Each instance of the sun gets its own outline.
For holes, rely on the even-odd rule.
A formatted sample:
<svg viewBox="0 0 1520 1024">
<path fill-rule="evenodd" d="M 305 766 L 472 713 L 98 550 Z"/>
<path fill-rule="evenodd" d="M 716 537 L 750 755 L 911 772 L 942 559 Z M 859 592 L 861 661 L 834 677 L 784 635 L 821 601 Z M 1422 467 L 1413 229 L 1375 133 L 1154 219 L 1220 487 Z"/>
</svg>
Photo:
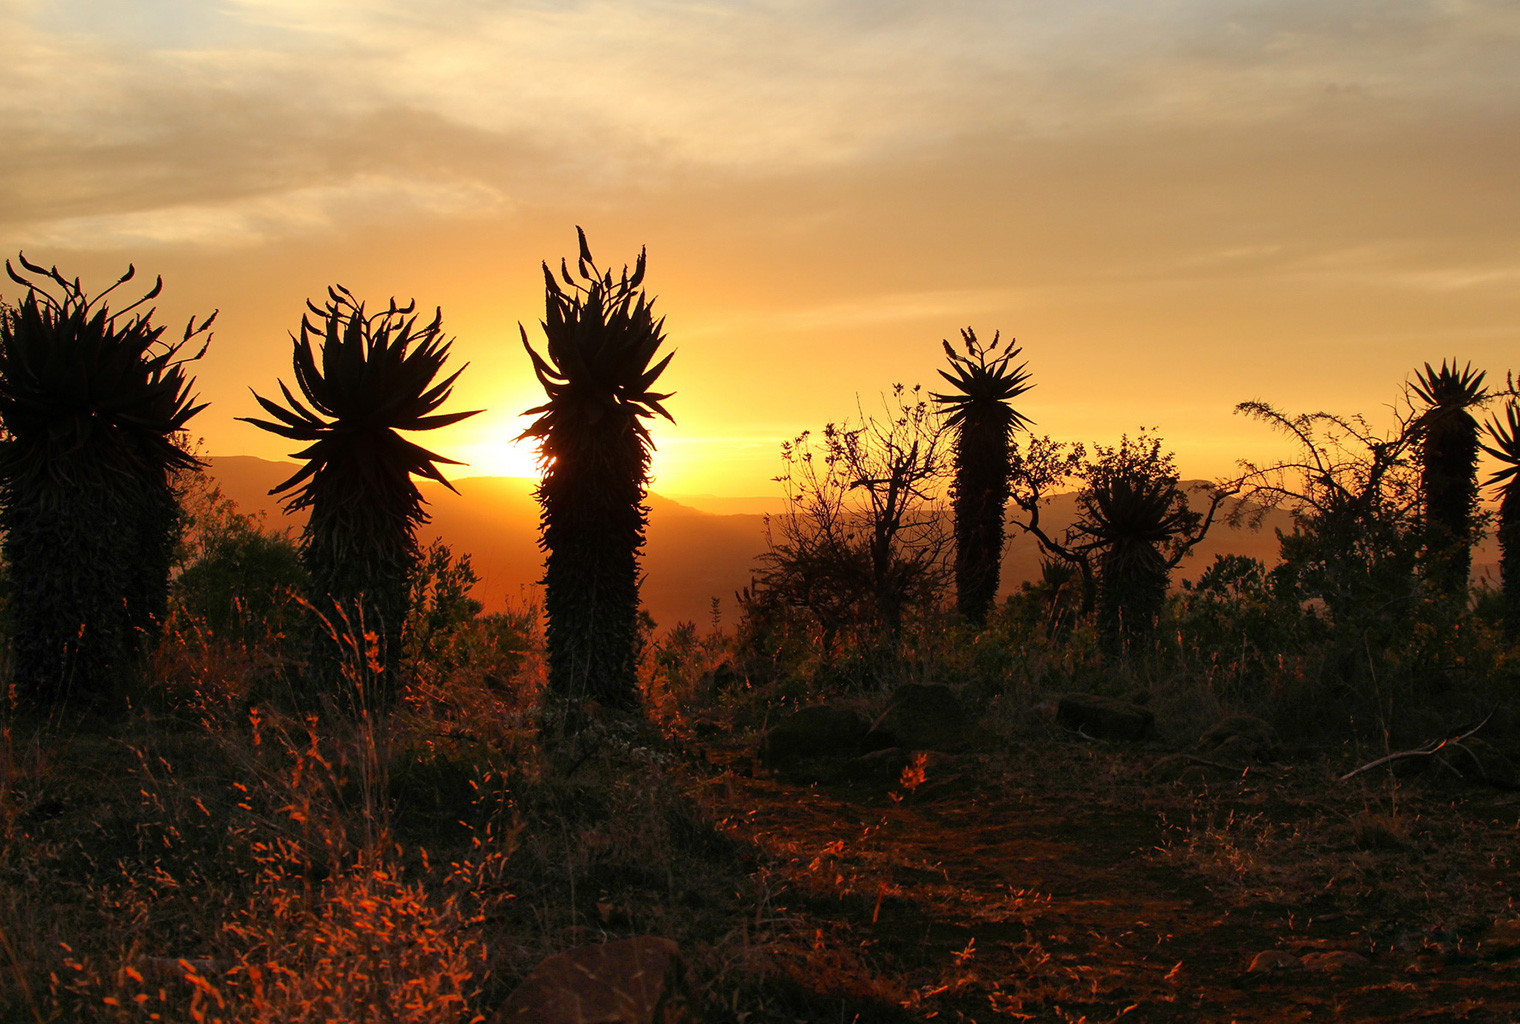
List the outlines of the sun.
<svg viewBox="0 0 1520 1024">
<path fill-rule="evenodd" d="M 529 440 L 514 440 L 481 443 L 462 447 L 458 456 L 468 467 L 459 471 L 460 476 L 482 476 L 536 478 L 540 477 L 537 444 Z"/>
</svg>

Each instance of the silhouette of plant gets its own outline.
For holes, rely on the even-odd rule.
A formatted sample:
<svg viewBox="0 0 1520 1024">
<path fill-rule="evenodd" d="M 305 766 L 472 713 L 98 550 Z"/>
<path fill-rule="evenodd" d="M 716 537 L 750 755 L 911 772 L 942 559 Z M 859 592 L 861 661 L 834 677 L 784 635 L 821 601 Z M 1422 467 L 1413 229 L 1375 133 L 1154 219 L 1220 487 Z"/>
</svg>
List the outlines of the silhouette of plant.
<svg viewBox="0 0 1520 1024">
<path fill-rule="evenodd" d="M 175 628 L 192 628 L 226 640 L 235 640 L 249 649 L 269 635 L 283 633 L 295 606 L 292 596 L 306 592 L 309 577 L 301 561 L 299 547 L 290 535 L 265 530 L 260 516 L 241 513 L 204 472 L 185 473 L 180 496 L 186 532 L 176 556 L 171 591 Z"/>
<path fill-rule="evenodd" d="M 1226 492 L 1215 487 L 1206 514 L 1193 510 L 1180 484 L 1171 453 L 1162 452 L 1160 438 L 1142 436 L 1132 442 L 1125 436 L 1117 448 L 1098 448 L 1098 456 L 1086 468 L 1086 485 L 1077 496 L 1078 517 L 1073 529 L 1077 544 L 1067 546 L 1096 556 L 1098 631 L 1110 653 L 1120 653 L 1151 634 L 1162 607 L 1172 569 L 1203 539 Z"/>
<path fill-rule="evenodd" d="M 1444 361 L 1438 371 L 1426 363 L 1410 388 L 1427 406 L 1416 423 L 1420 431 L 1421 488 L 1425 514 L 1426 574 L 1435 592 L 1465 605 L 1470 571 L 1478 497 L 1477 464 L 1479 448 L 1479 425 L 1468 410 L 1486 400 L 1483 371 L 1474 373 L 1469 364 L 1460 370 Z"/>
<path fill-rule="evenodd" d="M 1500 573 L 1503 598 L 1503 622 L 1505 637 L 1512 643 L 1520 639 L 1520 404 L 1512 397 L 1505 405 L 1503 422 L 1491 421 L 1485 424 L 1485 430 L 1492 444 L 1481 444 L 1482 450 L 1500 461 L 1502 468 L 1492 474 L 1486 483 L 1499 489 L 1500 498 L 1498 537 L 1501 553 Z"/>
<path fill-rule="evenodd" d="M 189 420 L 205 406 L 195 404 L 184 364 L 202 355 L 181 356 L 185 346 L 208 330 L 215 315 L 188 324 L 179 343 L 165 343 L 150 310 L 134 312 L 161 293 L 162 278 L 144 296 L 112 314 L 105 297 L 134 276 L 134 267 L 98 296 L 89 298 L 78 281 L 18 258 L 25 275 L 6 262 L 8 276 L 28 289 L 20 303 L 0 313 L 0 512 L 10 579 L 16 688 L 21 701 L 42 709 L 107 704 L 139 668 L 166 613 L 169 567 L 179 531 L 179 510 L 171 479 L 173 471 L 199 464 L 178 439 Z"/>
<path fill-rule="evenodd" d="M 521 338 L 548 400 L 524 413 L 538 417 L 520 437 L 539 440 L 543 478 L 536 493 L 542 507 L 540 544 L 546 553 L 544 582 L 550 688 L 558 697 L 632 710 L 639 704 L 636 672 L 639 641 L 639 552 L 643 545 L 648 510 L 643 507 L 653 444 L 644 420 L 657 414 L 673 420 L 661 403 L 670 395 L 651 390 L 674 353 L 650 365 L 664 340 L 663 319 L 655 320 L 651 301 L 641 288 L 647 257 L 642 249 L 631 275 L 625 265 L 620 279 L 598 269 L 579 226 L 578 281 L 561 261 L 562 286 L 545 262 L 546 302 L 544 355 L 534 350 L 520 324 Z"/>
<path fill-rule="evenodd" d="M 990 346 L 980 342 L 969 326 L 961 332 L 967 355 L 959 355 L 947 340 L 942 343 L 954 373 L 937 371 L 956 389 L 956 393 L 931 395 L 949 414 L 945 423 L 956 431 L 954 446 L 955 575 L 958 613 L 979 628 L 984 626 L 997 595 L 1004 538 L 1004 514 L 1010 494 L 1010 439 L 1014 430 L 1030 422 L 1008 403 L 1031 389 L 1024 364 L 1010 365 L 1021 352 L 1010 338 L 999 356 L 1000 336 L 997 332 Z"/>
<path fill-rule="evenodd" d="M 1207 487 L 1208 504 L 1202 512 L 1194 510 L 1180 485 L 1172 454 L 1163 451 L 1161 439 L 1144 434 L 1132 440 L 1125 435 L 1117 447 L 1094 446 L 1090 458 L 1080 446 L 1067 446 L 1045 438 L 1033 439 L 1025 450 L 1014 449 L 1015 488 L 1012 495 L 1027 517 L 1018 525 L 1034 535 L 1044 551 L 1077 567 L 1083 579 L 1084 606 L 1096 610 L 1099 634 L 1107 654 L 1122 655 L 1152 633 L 1169 585 L 1170 574 L 1206 535 L 1222 503 L 1234 492 L 1232 487 Z M 1060 540 L 1053 537 L 1040 524 L 1040 503 L 1051 488 L 1075 477 L 1083 481 L 1076 498 L 1077 518 Z"/>
<path fill-rule="evenodd" d="M 1295 532 L 1280 536 L 1285 570 L 1304 599 L 1321 599 L 1332 620 L 1348 625 L 1375 616 L 1381 621 L 1377 634 L 1389 630 L 1419 602 L 1421 593 L 1416 574 L 1421 536 L 1421 478 L 1414 460 L 1420 431 L 1418 414 L 1411 408 L 1401 408 L 1392 431 L 1376 432 L 1362 416 L 1342 416 L 1324 412 L 1288 415 L 1261 401 L 1238 404 L 1237 411 L 1264 422 L 1288 436 L 1300 448 L 1297 456 L 1268 466 L 1241 460 L 1243 501 L 1237 508 L 1237 518 L 1260 517 L 1266 510 L 1285 507 L 1294 517 Z"/>
<path fill-rule="evenodd" d="M 292 333 L 294 373 L 304 404 L 280 381 L 286 405 L 253 395 L 274 420 L 239 417 L 285 438 L 312 443 L 293 456 L 307 461 L 301 469 L 270 492 L 287 495 L 285 508 L 312 510 L 303 534 L 303 560 L 310 574 L 316 607 L 340 634 L 377 633 L 380 664 L 393 668 L 363 700 L 383 708 L 394 695 L 394 677 L 409 600 L 409 582 L 419 557 L 414 529 L 429 519 L 412 475 L 429 478 L 453 489 L 436 464 L 458 464 L 405 439 L 397 432 L 430 430 L 457 422 L 479 412 L 434 413 L 448 398 L 462 369 L 437 382 L 452 344 L 443 338 L 441 311 L 419 329 L 413 301 L 402 308 L 392 299 L 385 310 L 372 314 L 343 286 L 334 286 L 324 307 L 307 302 L 318 323 L 303 315 L 299 337 Z M 335 685 L 343 652 L 328 650 L 323 659 L 323 685 Z"/>
<path fill-rule="evenodd" d="M 916 607 L 931 607 L 939 600 L 947 575 L 948 538 L 938 496 L 947 469 L 946 432 L 919 389 L 895 385 L 883 416 L 861 416 L 859 424 L 827 424 L 818 440 L 808 431 L 781 446 L 785 470 L 777 479 L 786 491 L 787 511 L 768 520 L 768 551 L 761 556 L 760 587 L 779 596 L 784 604 L 810 611 L 821 629 L 818 651 L 828 658 L 838 635 L 845 630 L 888 651 L 896 641 L 907 611 Z"/>
</svg>

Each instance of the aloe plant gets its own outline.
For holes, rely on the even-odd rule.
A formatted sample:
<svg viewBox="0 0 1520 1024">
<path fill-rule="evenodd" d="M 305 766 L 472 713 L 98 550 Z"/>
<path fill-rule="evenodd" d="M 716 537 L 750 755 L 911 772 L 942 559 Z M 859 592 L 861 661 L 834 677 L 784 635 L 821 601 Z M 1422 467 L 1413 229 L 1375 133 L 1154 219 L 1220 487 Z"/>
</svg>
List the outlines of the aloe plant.
<svg viewBox="0 0 1520 1024">
<path fill-rule="evenodd" d="M 1428 406 L 1419 419 L 1421 486 L 1425 517 L 1427 578 L 1436 593 L 1465 603 L 1471 566 L 1471 550 L 1475 537 L 1474 519 L 1478 500 L 1477 463 L 1479 448 L 1479 425 L 1469 411 L 1488 397 L 1482 385 L 1485 373 L 1472 371 L 1470 364 L 1459 371 L 1454 363 L 1443 363 L 1437 371 L 1428 362 L 1410 387 Z"/>
<path fill-rule="evenodd" d="M 17 305 L 0 311 L 0 516 L 11 595 L 15 685 L 22 702 L 40 710 L 107 706 L 133 681 L 166 613 L 169 568 L 179 529 L 179 511 L 172 474 L 199 464 L 181 440 L 188 421 L 205 406 L 195 402 L 184 364 L 204 354 L 184 355 L 190 342 L 208 333 L 215 315 L 188 324 L 180 341 L 168 344 L 145 305 L 161 294 L 162 278 L 142 297 L 113 313 L 106 297 L 136 275 L 132 266 L 116 283 L 92 299 L 76 280 L 24 259 L 19 271 L 7 260 L 8 277 L 28 289 Z"/>
<path fill-rule="evenodd" d="M 1010 494 L 1010 441 L 1013 431 L 1031 422 L 1008 403 L 1031 389 L 1024 363 L 1013 367 L 1012 362 L 1021 352 L 1010 338 L 1001 354 L 999 332 L 988 346 L 980 342 L 970 327 L 961 330 L 966 355 L 958 354 L 948 341 L 942 342 L 954 374 L 938 371 L 955 389 L 957 393 L 932 395 L 949 414 L 945 423 L 956 431 L 954 458 L 955 573 L 958 611 L 966 620 L 979 627 L 984 626 L 997 594 L 1005 530 L 1005 513 Z"/>
<path fill-rule="evenodd" d="M 1501 554 L 1500 568 L 1503 603 L 1503 626 L 1506 639 L 1512 643 L 1520 640 L 1520 404 L 1511 398 L 1506 404 L 1503 421 L 1490 421 L 1484 425 L 1491 444 L 1481 444 L 1482 450 L 1498 460 L 1502 466 L 1492 474 L 1487 483 L 1499 489 L 1500 495 L 1498 538 Z"/>
<path fill-rule="evenodd" d="M 647 254 L 641 250 L 632 274 L 625 266 L 619 278 L 596 267 L 580 227 L 576 277 L 562 259 L 558 281 L 546 262 L 545 354 L 535 351 L 521 327 L 522 341 L 548 400 L 524 413 L 538 416 L 521 436 L 539 441 L 543 477 L 537 492 L 542 509 L 540 543 L 546 553 L 544 582 L 550 689 L 562 698 L 626 709 L 637 708 L 639 562 L 647 518 L 644 502 L 653 443 L 644 420 L 656 415 L 672 418 L 661 403 L 670 395 L 651 390 L 673 357 L 670 353 L 651 365 L 665 337 L 642 286 Z"/>
<path fill-rule="evenodd" d="M 342 285 L 328 289 L 328 301 L 320 307 L 309 301 L 298 335 L 292 334 L 292 365 L 300 398 L 281 381 L 284 406 L 256 394 L 253 396 L 273 419 L 240 418 L 291 440 L 311 443 L 293 456 L 305 460 L 304 466 L 270 493 L 287 495 L 286 510 L 311 509 L 302 538 L 302 558 L 310 575 L 318 608 L 361 653 L 375 655 L 383 667 L 379 682 L 363 698 L 378 708 L 394 697 L 393 677 L 408 609 L 409 581 L 419 555 L 414 530 L 428 519 L 421 493 L 411 477 L 427 477 L 452 488 L 438 468 L 439 463 L 459 464 L 403 438 L 399 432 L 435 429 L 467 418 L 480 410 L 438 414 L 463 368 L 437 382 L 452 344 L 443 338 L 441 310 L 420 328 L 413 303 L 400 307 L 393 298 L 384 310 L 372 314 Z M 335 683 L 334 672 L 353 652 L 326 648 L 324 682 Z M 365 634 L 374 634 L 377 650 L 362 651 Z"/>
</svg>

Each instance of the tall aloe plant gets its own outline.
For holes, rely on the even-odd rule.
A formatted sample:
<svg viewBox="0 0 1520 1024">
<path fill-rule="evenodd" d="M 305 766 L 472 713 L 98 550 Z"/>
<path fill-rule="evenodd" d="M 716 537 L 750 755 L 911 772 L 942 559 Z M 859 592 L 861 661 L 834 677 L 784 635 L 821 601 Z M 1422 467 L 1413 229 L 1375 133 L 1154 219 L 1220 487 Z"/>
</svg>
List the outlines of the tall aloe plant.
<svg viewBox="0 0 1520 1024">
<path fill-rule="evenodd" d="M 288 439 L 311 443 L 292 457 L 305 459 L 305 466 L 270 492 L 286 495 L 287 510 L 311 509 L 301 548 L 319 608 L 358 645 L 366 632 L 374 635 L 380 662 L 393 668 L 398 660 L 410 578 L 418 557 L 415 528 L 429 519 L 413 475 L 435 480 L 453 489 L 436 464 L 458 464 L 403 438 L 399 432 L 430 430 L 463 420 L 479 411 L 437 413 L 463 368 L 438 382 L 452 343 L 443 338 L 441 311 L 419 328 L 413 302 L 399 307 L 393 298 L 385 309 L 371 315 L 346 287 L 333 286 L 323 307 L 310 303 L 298 336 L 292 334 L 292 363 L 300 398 L 279 381 L 285 405 L 253 395 L 272 419 L 241 418 Z M 381 707 L 395 694 L 387 672 L 382 672 L 379 685 L 364 698 Z M 330 685 L 337 660 L 353 655 L 329 648 L 319 662 Z"/>
<path fill-rule="evenodd" d="M 187 422 L 205 406 L 194 402 L 184 364 L 204 354 L 184 355 L 187 344 L 207 333 L 214 316 L 188 323 L 180 342 L 168 343 L 145 306 L 161 293 L 161 277 L 145 295 L 112 314 L 106 296 L 134 277 L 134 268 L 92 299 L 78 282 L 20 257 L 21 272 L 6 261 L 8 276 L 28 290 L 17 306 L 0 311 L 0 516 L 11 595 L 15 682 L 22 701 L 38 710 L 103 707 L 118 697 L 140 667 L 166 611 L 169 567 L 180 527 L 173 473 L 199 464 L 180 442 Z"/>
<path fill-rule="evenodd" d="M 521 329 L 522 340 L 548 401 L 525 412 L 538 417 L 521 436 L 539 440 L 543 478 L 537 492 L 542 509 L 541 545 L 546 552 L 544 579 L 550 688 L 560 697 L 627 709 L 637 708 L 639 552 L 644 542 L 647 511 L 643 505 L 653 444 L 644 420 L 657 414 L 672 419 L 661 403 L 670 396 L 651 389 L 673 357 L 670 353 L 651 365 L 663 340 L 663 320 L 655 320 L 651 301 L 641 289 L 647 258 L 642 250 L 631 275 L 625 265 L 620 278 L 597 269 L 580 228 L 576 279 L 562 260 L 558 281 L 546 263 L 545 353 L 540 356 Z"/>
<path fill-rule="evenodd" d="M 1477 463 L 1479 448 L 1479 425 L 1469 411 L 1488 396 L 1483 388 L 1484 372 L 1473 372 L 1469 365 L 1460 370 L 1444 361 L 1437 371 L 1427 362 L 1411 388 L 1428 406 L 1420 418 L 1421 439 L 1420 446 L 1421 486 L 1425 517 L 1427 577 L 1436 593 L 1465 603 L 1471 566 L 1471 550 L 1475 537 L 1474 519 L 1478 500 Z"/>
<path fill-rule="evenodd" d="M 1513 398 L 1506 404 L 1504 422 L 1490 421 L 1484 425 L 1490 444 L 1481 444 L 1482 450 L 1498 460 L 1502 466 L 1487 480 L 1490 485 L 1498 487 L 1500 495 L 1498 538 L 1501 555 L 1500 567 L 1503 604 L 1503 626 L 1506 639 L 1512 643 L 1520 641 L 1520 405 Z"/>
<path fill-rule="evenodd" d="M 1013 367 L 1012 362 L 1021 352 L 1011 337 L 1000 355 L 1000 333 L 987 345 L 980 343 L 969 326 L 961 332 L 966 355 L 958 354 L 948 341 L 942 342 L 953 372 L 937 371 L 957 390 L 951 394 L 934 394 L 936 400 L 949 414 L 945 423 L 956 431 L 954 501 L 956 549 L 955 568 L 958 612 L 977 627 L 983 626 L 996 598 L 1004 538 L 1005 511 L 1010 494 L 1010 438 L 1015 429 L 1027 426 L 1030 421 L 1008 403 L 1031 389 L 1024 363 Z"/>
</svg>

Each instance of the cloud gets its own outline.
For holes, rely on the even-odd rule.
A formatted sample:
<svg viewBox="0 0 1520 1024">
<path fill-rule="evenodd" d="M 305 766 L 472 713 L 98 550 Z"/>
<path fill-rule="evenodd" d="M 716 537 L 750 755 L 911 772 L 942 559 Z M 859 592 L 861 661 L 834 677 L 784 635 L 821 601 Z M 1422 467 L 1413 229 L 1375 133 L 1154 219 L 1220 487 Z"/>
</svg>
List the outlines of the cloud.
<svg viewBox="0 0 1520 1024">
<path fill-rule="evenodd" d="M 67 248 L 132 248 L 144 245 L 185 244 L 220 248 L 253 245 L 289 236 L 317 233 L 340 224 L 382 219 L 391 223 L 421 216 L 457 216 L 487 213 L 504 206 L 503 197 L 483 185 L 466 182 L 408 180 L 376 175 L 363 175 L 337 184 L 294 189 L 276 194 L 230 200 L 162 206 L 149 210 L 68 217 L 46 223 L 35 236 L 36 245 Z"/>
<path fill-rule="evenodd" d="M 1341 3 L 1186 0 L 1162 5 L 1110 0 L 1058 5 L 992 0 L 945 0 L 935 5 L 874 0 L 593 0 L 498 3 L 446 0 L 424 6 L 374 0 L 151 0 L 129 8 L 105 0 L 23 3 L 0 6 L 6 61 L 0 65 L 0 227 L 67 234 L 97 218 L 135 237 L 157 216 L 173 238 L 202 238 L 222 227 L 260 239 L 325 222 L 300 198 L 359 189 L 351 216 L 367 216 L 363 183 L 388 178 L 523 198 L 567 181 L 592 190 L 698 174 L 782 178 L 909 158 L 953 159 L 965 140 L 1005 137 L 1047 141 L 1181 126 L 1199 131 L 1315 119 L 1365 132 L 1416 109 L 1512 122 L 1520 92 L 1513 59 L 1520 46 L 1520 14 L 1505 0 L 1347 0 Z M 448 214 L 449 201 L 418 200 L 411 208 Z"/>
</svg>

